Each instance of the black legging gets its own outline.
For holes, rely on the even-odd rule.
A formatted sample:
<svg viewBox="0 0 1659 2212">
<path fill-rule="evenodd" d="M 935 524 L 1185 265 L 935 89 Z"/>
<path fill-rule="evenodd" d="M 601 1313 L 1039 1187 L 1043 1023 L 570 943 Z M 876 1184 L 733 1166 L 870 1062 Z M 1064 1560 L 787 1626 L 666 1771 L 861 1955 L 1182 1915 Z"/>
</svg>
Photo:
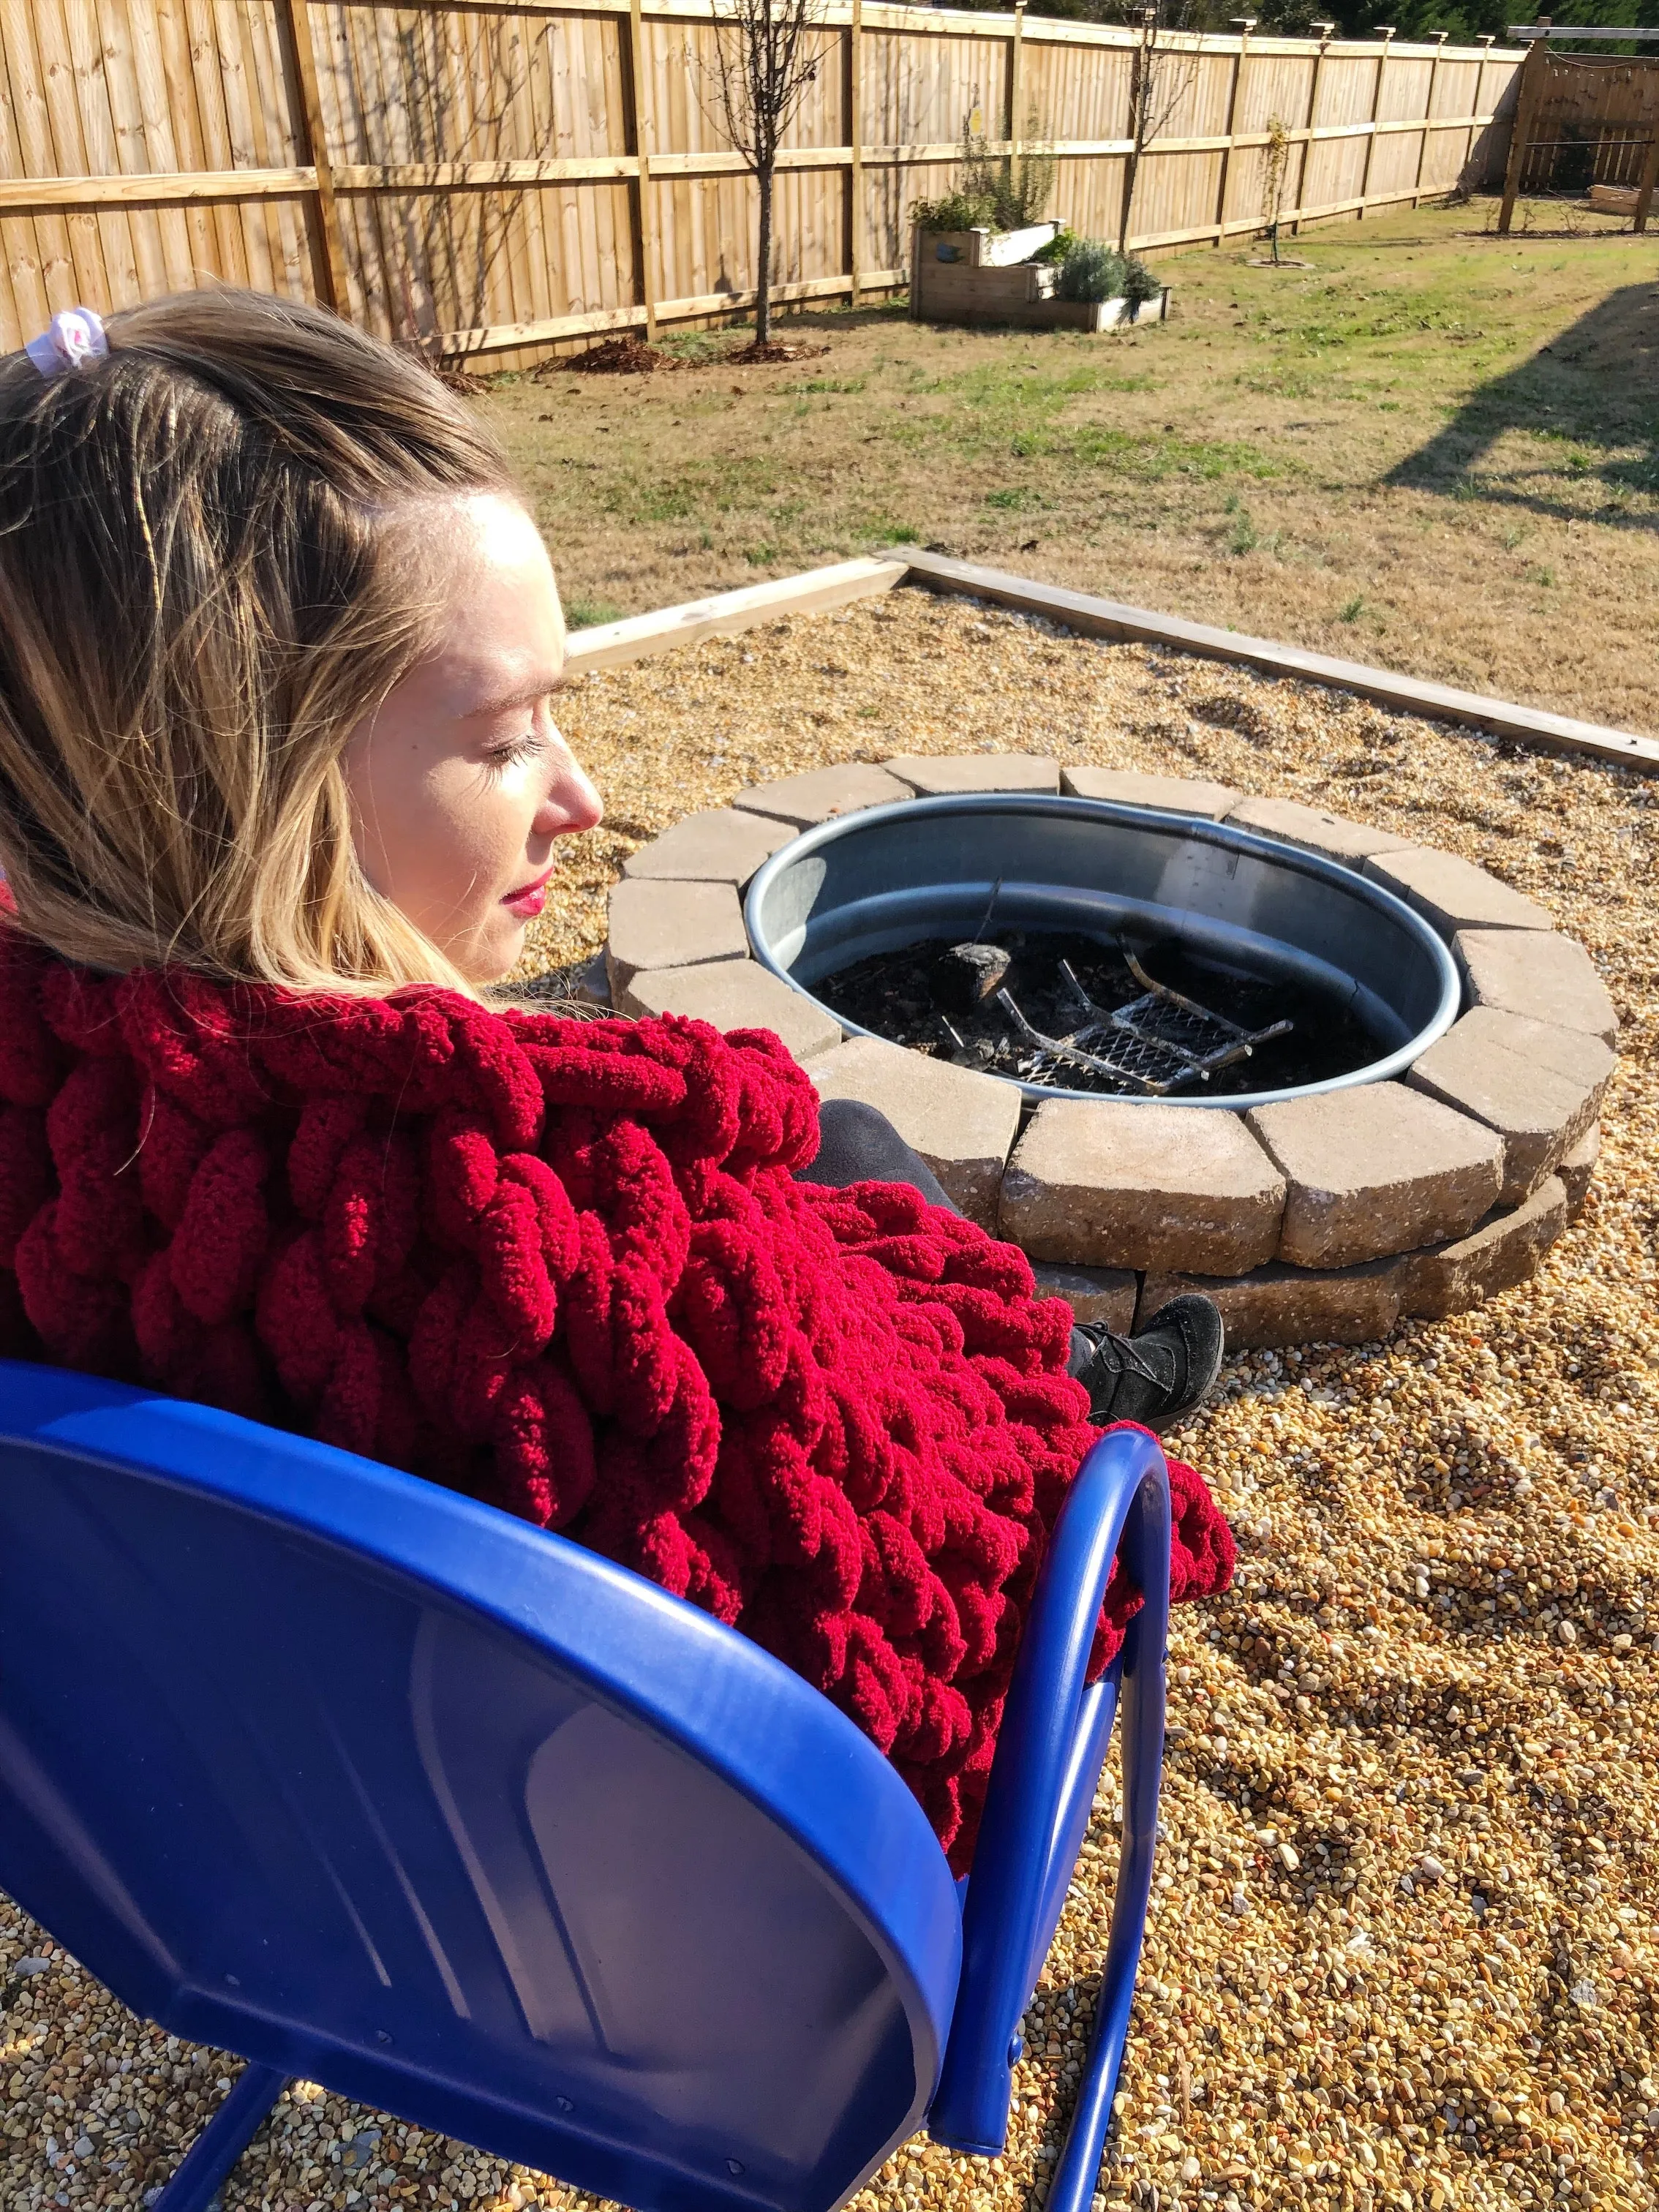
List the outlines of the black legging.
<svg viewBox="0 0 1659 2212">
<path fill-rule="evenodd" d="M 838 1098 L 823 1102 L 820 1110 L 820 1149 L 813 1162 L 798 1173 L 797 1180 L 838 1188 L 861 1180 L 907 1184 L 933 1203 L 960 1214 L 926 1161 L 905 1141 L 886 1115 L 862 1101 Z M 1067 1364 L 1069 1374 L 1079 1376 L 1096 1347 L 1074 1327 Z"/>
</svg>

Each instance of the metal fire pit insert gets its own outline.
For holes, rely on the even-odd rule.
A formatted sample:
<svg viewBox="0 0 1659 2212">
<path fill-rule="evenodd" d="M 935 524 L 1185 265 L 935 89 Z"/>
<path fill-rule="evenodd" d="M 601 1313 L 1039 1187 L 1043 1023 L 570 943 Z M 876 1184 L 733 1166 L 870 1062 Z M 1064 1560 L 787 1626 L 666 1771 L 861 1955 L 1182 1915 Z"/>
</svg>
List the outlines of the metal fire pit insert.
<svg viewBox="0 0 1659 2212">
<path fill-rule="evenodd" d="M 1319 856 L 1224 823 L 1103 801 L 1036 793 L 985 793 L 926 799 L 866 810 L 811 829 L 768 860 L 750 884 L 744 913 L 757 960 L 801 994 L 858 959 L 935 939 L 973 940 L 993 900 L 1000 927 L 1074 933 L 1110 947 L 1124 938 L 1170 941 L 1193 955 L 1251 976 L 1312 992 L 1356 1016 L 1377 1047 L 1364 1064 L 1320 1082 L 1215 1096 L 1202 1079 L 1280 1031 L 1278 1023 L 1252 1031 L 1164 990 L 1138 969 L 1146 996 L 1112 1011 L 1091 1005 L 1079 983 L 1076 1024 L 1060 1036 L 1038 1032 L 1012 1000 L 1001 1011 L 1032 1048 L 1020 1086 L 1030 1099 L 1079 1096 L 1061 1069 L 1079 1056 L 1109 1065 L 1117 1096 L 1240 1111 L 1282 1098 L 1384 1080 L 1402 1072 L 1457 1018 L 1461 987 L 1449 951 L 1427 922 L 1376 882 Z M 853 1035 L 875 1035 L 839 1012 L 835 1018 Z"/>
</svg>

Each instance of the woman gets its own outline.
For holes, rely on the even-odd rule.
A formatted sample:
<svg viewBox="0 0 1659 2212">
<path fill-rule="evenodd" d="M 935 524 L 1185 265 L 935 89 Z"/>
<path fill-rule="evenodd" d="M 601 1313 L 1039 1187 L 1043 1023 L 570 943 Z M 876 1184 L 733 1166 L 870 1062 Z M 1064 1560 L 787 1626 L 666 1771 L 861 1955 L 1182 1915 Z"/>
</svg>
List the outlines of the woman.
<svg viewBox="0 0 1659 2212">
<path fill-rule="evenodd" d="M 1025 1260 L 940 1206 L 938 1188 L 878 1117 L 842 1115 L 822 1151 L 815 1095 L 774 1037 L 673 1018 L 639 1023 L 489 1012 L 476 992 L 511 968 L 544 899 L 558 839 L 595 825 L 600 802 L 555 726 L 564 631 L 547 553 L 483 423 L 422 368 L 319 312 L 226 290 L 180 296 L 100 322 L 79 310 L 0 367 L 0 854 L 13 908 L 0 927 L 0 1353 L 122 1377 L 299 1430 L 462 1489 L 603 1551 L 751 1634 L 833 1697 L 896 1762 L 959 1865 L 967 1863 L 1012 1655 L 1046 1533 L 1099 1418 L 1164 1418 L 1209 1387 L 1219 1340 L 1200 1303 L 1146 1339 L 1074 1343 L 1064 1305 L 1035 1300 Z M 1176 1465 L 1176 1594 L 1224 1586 L 1232 1544 L 1202 1484 Z M 1115 1583 L 1105 1650 L 1137 1601 Z"/>
</svg>

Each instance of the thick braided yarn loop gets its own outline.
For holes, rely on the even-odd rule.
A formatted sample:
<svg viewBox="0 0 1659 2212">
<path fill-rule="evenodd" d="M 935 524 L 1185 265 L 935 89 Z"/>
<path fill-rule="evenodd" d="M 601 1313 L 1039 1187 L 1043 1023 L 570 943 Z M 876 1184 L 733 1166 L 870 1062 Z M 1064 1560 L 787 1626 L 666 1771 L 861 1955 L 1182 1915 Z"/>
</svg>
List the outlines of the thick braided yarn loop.
<svg viewBox="0 0 1659 2212">
<path fill-rule="evenodd" d="M 672 1018 L 638 1023 L 496 1014 L 437 988 L 378 1000 L 297 998 L 167 969 L 108 978 L 74 969 L 0 923 L 0 1352 L 124 1378 L 302 1431 L 445 1483 L 599 1550 L 750 1635 L 832 1698 L 894 1759 L 960 1869 L 970 1855 L 1008 1680 L 1048 1529 L 1090 1443 L 1085 1392 L 1065 1376 L 1069 1311 L 1036 1297 L 1024 1256 L 901 1186 L 827 1189 L 793 1180 L 818 1143 L 815 1095 L 775 1037 Z M 1231 1535 L 1198 1476 L 1175 1462 L 1174 1595 L 1190 1599 L 1224 1587 L 1234 1564 Z M 1108 1662 L 1139 1601 L 1115 1571 L 1093 1656 Z"/>
</svg>

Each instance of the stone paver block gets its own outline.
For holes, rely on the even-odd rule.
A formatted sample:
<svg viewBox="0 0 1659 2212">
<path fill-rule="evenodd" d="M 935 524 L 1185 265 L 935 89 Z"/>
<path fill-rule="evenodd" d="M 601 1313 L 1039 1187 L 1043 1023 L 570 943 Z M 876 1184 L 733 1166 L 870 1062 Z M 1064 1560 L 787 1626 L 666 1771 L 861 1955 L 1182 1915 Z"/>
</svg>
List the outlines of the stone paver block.
<svg viewBox="0 0 1659 2212">
<path fill-rule="evenodd" d="M 1559 934 L 1506 928 L 1460 931 L 1453 939 L 1452 950 L 1465 975 L 1473 1002 L 1531 1018 L 1541 1023 L 1589 1034 L 1613 1046 L 1616 1041 L 1619 1017 L 1587 951 L 1576 940 Z"/>
<path fill-rule="evenodd" d="M 1504 1139 L 1504 1174 L 1499 1204 L 1515 1206 L 1541 1181 L 1593 1123 L 1615 1060 L 1612 1051 L 1597 1038 L 1485 1006 L 1476 1006 L 1425 1053 L 1408 1073 L 1410 1084 L 1493 1128 Z"/>
<path fill-rule="evenodd" d="M 883 763 L 884 769 L 908 784 L 921 796 L 987 791 L 1030 791 L 1054 794 L 1060 787 L 1060 765 L 1055 758 L 1016 754 L 979 753 L 969 755 L 931 757 L 899 756 Z"/>
<path fill-rule="evenodd" d="M 737 794 L 732 805 L 742 811 L 779 820 L 803 829 L 835 817 L 915 796 L 909 785 L 872 765 L 854 763 L 808 772 L 750 788 Z"/>
<path fill-rule="evenodd" d="M 708 1021 L 720 1030 L 763 1029 L 775 1032 L 797 1061 L 805 1061 L 840 1044 L 844 1035 L 839 1024 L 820 1007 L 753 961 L 732 960 L 635 973 L 623 990 L 617 1011 L 633 1017 L 672 1012 Z"/>
<path fill-rule="evenodd" d="M 1212 818 L 1221 818 L 1242 797 L 1236 789 L 1215 781 L 1133 770 L 1078 766 L 1063 769 L 1060 788 L 1067 794 Z"/>
<path fill-rule="evenodd" d="M 1386 1337 L 1400 1316 L 1400 1261 L 1389 1259 L 1345 1269 L 1310 1271 L 1275 1262 L 1246 1274 L 1222 1279 L 1165 1272 L 1148 1273 L 1144 1279 L 1135 1328 L 1146 1329 L 1161 1307 L 1184 1292 L 1199 1291 L 1212 1297 L 1222 1310 L 1229 1350 L 1265 1349 L 1318 1342 L 1346 1344 L 1376 1342 Z"/>
<path fill-rule="evenodd" d="M 643 970 L 748 957 L 749 946 L 736 890 L 730 884 L 624 879 L 613 888 L 610 901 L 606 961 L 614 1005 L 634 975 Z"/>
<path fill-rule="evenodd" d="M 1023 1095 L 1012 1084 L 876 1039 L 853 1038 L 811 1060 L 806 1069 L 822 1098 L 857 1098 L 878 1109 L 933 1170 L 953 1203 L 984 1227 L 994 1227 L 998 1191 L 1019 1119 Z"/>
<path fill-rule="evenodd" d="M 1585 1202 L 1599 1155 L 1601 1133 L 1599 1122 L 1593 1124 L 1578 1142 L 1563 1155 L 1555 1170 L 1565 1189 L 1569 1221 L 1577 1218 Z"/>
<path fill-rule="evenodd" d="M 1032 1263 L 1037 1296 L 1044 1297 L 1064 1297 L 1071 1305 L 1076 1322 L 1102 1323 L 1116 1334 L 1128 1334 L 1133 1328 L 1139 1287 L 1139 1277 L 1132 1270 L 1089 1268 L 1036 1261 Z"/>
<path fill-rule="evenodd" d="M 1503 1142 L 1492 1130 L 1405 1084 L 1385 1082 L 1298 1098 L 1250 1111 L 1246 1119 L 1286 1177 L 1289 1186 L 1277 1256 L 1296 1267 L 1346 1267 L 1467 1233 L 1496 1201 L 1502 1180 Z"/>
<path fill-rule="evenodd" d="M 630 855 L 623 866 L 624 877 L 630 879 L 665 879 L 723 882 L 741 889 L 767 859 L 795 835 L 793 824 L 732 809 L 718 809 L 688 815 L 650 844 Z"/>
<path fill-rule="evenodd" d="M 1041 1104 L 1021 1139 L 1002 1182 L 1001 1230 L 1035 1258 L 1085 1265 L 1139 1268 L 1155 1264 L 1218 1274 L 1243 1272 L 1274 1254 L 1285 1198 L 1284 1179 L 1238 1116 L 1227 1111 L 1102 1101 L 1048 1101 Z"/>
<path fill-rule="evenodd" d="M 1552 1176 L 1516 1208 L 1492 1212 L 1467 1237 L 1433 1249 L 1410 1254 L 1399 1262 L 1401 1313 L 1437 1319 L 1463 1310 L 1534 1275 L 1547 1250 L 1568 1224 L 1568 1195 L 1560 1177 Z"/>
<path fill-rule="evenodd" d="M 1418 911 L 1448 939 L 1461 929 L 1516 929 L 1538 932 L 1553 930 L 1553 919 L 1543 908 L 1462 857 L 1436 849 L 1407 845 L 1392 851 L 1380 851 L 1367 861 L 1365 872 Z"/>
<path fill-rule="evenodd" d="M 1224 817 L 1230 824 L 1270 836 L 1358 870 L 1371 856 L 1405 848 L 1407 841 L 1396 835 L 1354 822 L 1324 809 L 1281 799 L 1250 797 L 1236 805 Z"/>
</svg>

